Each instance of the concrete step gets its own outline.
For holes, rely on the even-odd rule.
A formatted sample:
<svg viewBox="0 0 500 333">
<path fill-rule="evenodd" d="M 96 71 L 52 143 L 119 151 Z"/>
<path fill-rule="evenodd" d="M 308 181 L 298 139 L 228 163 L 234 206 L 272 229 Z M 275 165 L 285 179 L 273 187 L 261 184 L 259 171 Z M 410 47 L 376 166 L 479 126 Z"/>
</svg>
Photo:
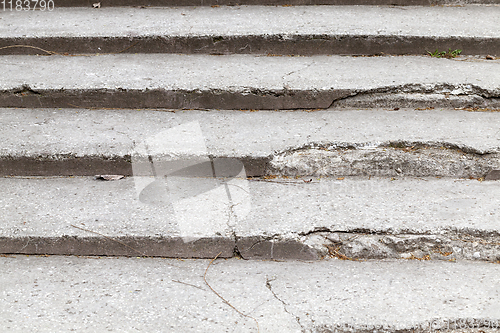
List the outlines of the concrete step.
<svg viewBox="0 0 500 333">
<path fill-rule="evenodd" d="M 476 112 L 448 109 L 417 110 L 413 109 L 378 109 L 358 110 L 354 109 L 311 111 L 227 111 L 130 110 L 45 109 L 0 109 L 1 140 L 0 157 L 0 176 L 93 176 L 99 174 L 110 174 L 154 176 L 167 175 L 183 168 L 185 176 L 213 176 L 212 161 L 233 167 L 216 169 L 217 176 L 236 176 L 244 169 L 245 176 L 258 177 L 264 176 L 313 177 L 375 176 L 394 177 L 402 176 L 499 179 L 500 165 L 500 121 L 498 112 Z M 192 169 L 192 164 L 199 164 L 207 168 Z"/>
<path fill-rule="evenodd" d="M 212 258 L 220 252 L 222 258 L 239 257 L 247 259 L 294 259 L 313 260 L 329 257 L 356 260 L 390 258 L 430 260 L 469 260 L 500 261 L 500 234 L 498 198 L 500 194 L 500 182 L 407 177 L 391 178 L 360 177 L 296 179 L 248 179 L 240 176 L 232 177 L 198 178 L 178 176 L 164 177 L 133 177 L 110 181 L 104 181 L 90 177 L 28 177 L 0 178 L 1 189 L 0 208 L 3 217 L 0 229 L 0 253 L 117 256 L 154 256 L 178 258 Z"/>
<path fill-rule="evenodd" d="M 97 2 L 93 0 L 54 0 L 54 8 L 65 7 L 85 7 L 99 9 L 109 7 L 123 6 L 144 7 L 184 6 L 211 6 L 215 7 L 222 6 L 254 5 L 281 6 L 325 5 L 379 5 L 402 6 L 461 6 L 469 4 L 499 4 L 498 0 L 140 0 L 102 0 Z"/>
<path fill-rule="evenodd" d="M 0 30 L 0 54 L 59 54 L 150 53 L 257 54 L 282 54 L 307 55 L 330 54 L 379 55 L 384 54 L 401 55 L 405 54 L 424 55 L 428 52 L 461 50 L 463 55 L 500 56 L 500 33 L 498 27 L 500 4 L 443 7 L 345 6 L 300 6 L 296 7 L 264 6 L 151 8 L 106 8 L 95 10 L 88 8 L 56 8 L 52 11 L 8 11 L 3 13 L 1 21 L 2 25 L 9 28 Z"/>
<path fill-rule="evenodd" d="M 310 109 L 334 107 L 467 107 L 500 108 L 500 60 L 483 60 L 472 58 L 456 60 L 414 56 L 402 57 L 345 57 L 341 56 L 277 57 L 246 55 L 212 56 L 206 55 L 141 54 L 119 54 L 115 55 L 69 57 L 65 56 L 0 56 L 0 69 L 4 74 L 0 79 L 0 107 L 61 107 L 154 108 L 194 109 L 201 108 L 226 109 Z"/>
<path fill-rule="evenodd" d="M 4 332 L 63 332 L 76 330 L 80 332 L 129 331 L 166 332 L 323 332 L 429 332 L 433 331 L 497 333 L 500 323 L 499 283 L 495 283 L 500 273 L 500 266 L 495 264 L 403 261 L 357 262 L 330 260 L 315 263 L 226 260 L 216 260 L 209 266 L 210 260 L 175 260 L 136 258 L 95 258 L 14 256 L 0 258 L 0 282 L 2 293 L 0 300 L 0 322 Z"/>
</svg>

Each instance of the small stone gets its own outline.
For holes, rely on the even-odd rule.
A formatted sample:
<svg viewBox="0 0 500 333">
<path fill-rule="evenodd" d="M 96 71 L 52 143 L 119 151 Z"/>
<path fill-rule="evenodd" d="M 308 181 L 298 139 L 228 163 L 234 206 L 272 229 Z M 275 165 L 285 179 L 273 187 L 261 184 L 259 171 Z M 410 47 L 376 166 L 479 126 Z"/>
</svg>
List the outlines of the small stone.
<svg viewBox="0 0 500 333">
<path fill-rule="evenodd" d="M 92 7 L 95 8 L 100 8 L 101 6 L 101 2 L 97 2 L 99 3 L 93 3 Z"/>
<path fill-rule="evenodd" d="M 487 175 L 484 180 L 490 181 L 491 180 L 500 180 L 500 170 L 491 170 Z"/>
<path fill-rule="evenodd" d="M 492 55 L 487 55 L 486 58 L 488 60 L 495 60 L 495 57 L 491 56 Z"/>
<path fill-rule="evenodd" d="M 481 256 L 480 252 L 474 252 L 473 257 L 475 259 L 479 259 Z"/>
</svg>

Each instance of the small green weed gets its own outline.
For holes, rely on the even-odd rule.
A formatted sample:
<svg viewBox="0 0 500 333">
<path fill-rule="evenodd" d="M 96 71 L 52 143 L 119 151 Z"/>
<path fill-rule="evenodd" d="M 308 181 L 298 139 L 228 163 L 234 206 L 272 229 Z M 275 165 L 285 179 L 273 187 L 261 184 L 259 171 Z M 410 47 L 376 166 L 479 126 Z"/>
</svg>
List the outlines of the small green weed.
<svg viewBox="0 0 500 333">
<path fill-rule="evenodd" d="M 448 49 L 448 51 L 441 51 L 441 52 L 437 49 L 433 52 L 427 51 L 427 52 L 431 57 L 442 58 L 455 58 L 459 55 L 461 54 L 462 50 L 455 49 L 455 50 Z"/>
</svg>

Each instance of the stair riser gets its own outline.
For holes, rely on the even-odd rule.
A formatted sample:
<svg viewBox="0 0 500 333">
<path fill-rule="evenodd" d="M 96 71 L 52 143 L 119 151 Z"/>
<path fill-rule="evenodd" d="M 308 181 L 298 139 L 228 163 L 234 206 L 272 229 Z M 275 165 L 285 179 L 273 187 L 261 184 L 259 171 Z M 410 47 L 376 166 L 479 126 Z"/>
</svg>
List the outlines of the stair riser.
<svg viewBox="0 0 500 333">
<path fill-rule="evenodd" d="M 74 236 L 52 237 L 0 237 L 0 254 L 98 256 L 127 256 L 132 257 L 143 256 L 177 258 L 214 258 L 218 253 L 220 258 L 229 258 L 240 256 L 245 259 L 264 260 L 269 259 L 284 260 L 288 259 L 303 260 L 319 260 L 326 257 L 332 257 L 344 260 L 395 259 L 422 260 L 444 260 L 448 261 L 463 260 L 486 261 L 495 262 L 500 261 L 500 237 L 490 237 L 486 240 L 484 236 L 474 237 L 467 233 L 447 236 L 422 234 L 370 235 L 359 233 L 329 233 L 325 232 L 316 234 L 316 238 L 308 236 L 302 238 L 276 239 L 261 237 L 239 237 L 238 239 L 221 237 L 190 239 L 175 237 L 115 237 L 111 239 L 106 237 L 78 237 Z"/>
<path fill-rule="evenodd" d="M 377 152 L 371 153 L 357 152 L 315 153 L 310 154 L 306 151 L 298 153 L 290 157 L 276 156 L 268 158 L 251 157 L 231 158 L 240 162 L 244 166 L 246 176 L 251 177 L 273 176 L 292 177 L 317 177 L 322 176 L 335 177 L 358 176 L 393 177 L 434 177 L 467 178 L 494 180 L 499 178 L 497 173 L 500 168 L 500 157 L 496 154 L 490 154 L 485 157 L 443 151 L 443 153 L 432 156 L 410 152 Z M 22 157 L 16 158 L 0 157 L 0 176 L 88 176 L 113 174 L 128 176 L 151 176 L 151 174 L 134 174 L 130 156 L 118 157 L 76 157 L 53 156 L 49 157 Z M 189 174 L 188 177 L 200 177 L 196 174 Z M 161 163 L 156 160 L 155 164 L 157 168 Z M 228 177 L 228 175 L 220 174 L 219 177 Z"/>
<path fill-rule="evenodd" d="M 311 35 L 285 36 L 277 35 L 251 36 L 206 36 L 182 37 L 160 36 L 135 38 L 131 37 L 87 37 L 5 38 L 0 39 L 0 55 L 47 55 L 52 53 L 69 54 L 140 53 L 216 54 L 242 54 L 287 55 L 382 55 L 427 55 L 427 51 L 433 52 L 437 50 L 462 50 L 462 55 L 500 55 L 500 39 L 494 38 L 453 37 L 397 36 L 318 35 Z M 28 45 L 32 47 L 7 47 L 12 45 Z"/>
<path fill-rule="evenodd" d="M 117 108 L 128 109 L 184 109 L 269 110 L 324 109 L 332 107 L 347 108 L 462 108 L 486 108 L 490 110 L 500 109 L 500 98 L 486 98 L 475 94 L 453 96 L 441 94 L 433 94 L 393 93 L 389 91 L 385 93 L 370 93 L 370 91 L 358 91 L 351 89 L 333 89 L 324 91 L 312 90 L 268 90 L 252 89 L 252 91 L 240 92 L 217 90 L 197 90 L 193 91 L 179 90 L 127 90 L 123 89 L 113 90 L 46 90 L 40 89 L 35 92 L 19 92 L 22 88 L 12 91 L 0 91 L 0 107 L 5 108 Z M 386 90 L 398 90 L 391 87 Z"/>
</svg>

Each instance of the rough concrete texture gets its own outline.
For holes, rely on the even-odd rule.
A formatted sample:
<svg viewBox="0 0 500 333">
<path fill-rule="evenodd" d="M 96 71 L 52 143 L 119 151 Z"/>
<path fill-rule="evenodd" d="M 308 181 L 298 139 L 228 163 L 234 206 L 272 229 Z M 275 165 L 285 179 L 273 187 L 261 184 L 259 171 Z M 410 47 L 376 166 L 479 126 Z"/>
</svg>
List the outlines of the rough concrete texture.
<svg viewBox="0 0 500 333">
<path fill-rule="evenodd" d="M 327 249 L 328 255 L 334 257 L 345 260 L 350 259 L 358 260 L 395 258 L 400 259 L 429 260 L 443 260 L 454 261 L 458 259 L 480 260 L 497 262 L 500 258 L 500 243 L 498 237 L 483 235 L 479 236 L 469 235 L 464 237 L 452 233 L 448 234 L 426 235 L 420 234 L 404 234 L 392 235 L 384 234 L 340 233 L 319 232 L 311 241 L 322 242 Z M 324 238 L 330 242 L 325 242 Z"/>
<path fill-rule="evenodd" d="M 132 154 L 144 143 L 162 133 L 169 135 L 161 143 L 158 155 L 171 155 L 175 152 L 172 142 L 179 142 L 184 148 L 183 154 L 197 158 L 205 156 L 233 158 L 243 162 L 247 176 L 260 176 L 268 174 L 297 175 L 319 174 L 352 175 L 444 175 L 455 177 L 484 177 L 490 167 L 495 170 L 495 158 L 500 152 L 500 112 L 473 112 L 445 109 L 422 110 L 404 109 L 396 111 L 384 109 L 358 110 L 348 109 L 341 112 L 334 109 L 310 112 L 302 111 L 186 111 L 51 109 L 0 109 L 1 140 L 0 155 L 0 171 L 2 175 L 40 175 L 44 176 L 114 174 L 133 175 Z M 204 150 L 186 144 L 194 136 L 182 131 L 186 124 L 196 125 Z M 486 175 L 492 180 L 499 178 L 490 172 Z M 342 167 L 333 170 L 332 166 Z"/>
<path fill-rule="evenodd" d="M 84 53 L 179 53 L 230 54 L 234 53 L 315 55 L 320 54 L 412 54 L 423 55 L 436 50 L 443 51 L 459 49 L 466 55 L 500 55 L 500 33 L 498 28 L 499 5 L 457 7 L 408 7 L 404 8 L 369 6 L 310 6 L 300 7 L 262 6 L 155 8 L 107 8 L 96 10 L 85 8 L 56 8 L 52 11 L 15 11 L 3 13 L 2 25 L 7 28 L 0 30 L 0 46 L 2 54 L 46 54 L 50 52 L 75 54 Z M 32 47 L 8 47 L 20 44 Z"/>
<path fill-rule="evenodd" d="M 493 170 L 500 170 L 500 154 L 492 154 L 482 155 L 466 153 L 459 150 L 443 147 L 431 147 L 405 143 L 402 148 L 386 147 L 361 147 L 355 149 L 332 147 L 326 147 L 318 149 L 301 149 L 296 151 L 274 156 L 269 163 L 268 175 L 300 176 L 308 175 L 313 176 L 388 176 L 392 177 L 405 176 L 427 177 L 431 176 L 465 178 L 484 178 Z"/>
<path fill-rule="evenodd" d="M 0 253 L 99 255 L 141 255 L 189 258 L 193 257 L 210 258 L 222 250 L 222 258 L 238 255 L 248 259 L 300 259 L 313 260 L 328 256 L 362 258 L 418 258 L 443 259 L 500 260 L 500 234 L 498 198 L 500 191 L 500 182 L 412 178 L 393 179 L 387 178 L 304 179 L 252 180 L 243 179 L 175 178 L 156 179 L 156 188 L 149 186 L 154 178 L 136 177 L 113 181 L 99 181 L 92 178 L 0 178 L 3 193 L 0 204 L 3 219 L 0 228 Z"/>
<path fill-rule="evenodd" d="M 224 6 L 253 5 L 281 5 L 285 6 L 294 5 L 388 5 L 406 6 L 451 5 L 482 4 L 498 4 L 498 0 L 140 0 L 100 0 L 101 8 L 116 6 L 154 7 L 169 6 Z M 86 7 L 93 8 L 94 0 L 54 0 L 56 7 Z"/>
<path fill-rule="evenodd" d="M 117 54 L 97 56 L 49 56 L 45 57 L 25 56 L 4 56 L 0 58 L 0 69 L 4 74 L 0 79 L 0 107 L 79 107 L 156 108 L 190 109 L 195 108 L 236 109 L 274 109 L 327 108 L 340 101 L 375 93 L 408 95 L 413 102 L 413 94 L 429 94 L 428 98 L 415 105 L 422 107 L 437 106 L 433 96 L 439 95 L 445 106 L 500 108 L 500 60 L 486 60 L 470 59 L 458 60 L 411 56 L 405 57 L 346 57 L 340 56 L 276 57 L 244 55 L 217 56 L 201 55 L 147 54 Z M 375 101 L 366 107 L 377 107 Z"/>
<path fill-rule="evenodd" d="M 203 277 L 210 260 L 174 260 L 139 258 L 97 258 L 13 256 L 0 258 L 0 321 L 3 332 L 51 332 L 58 331 L 101 332 L 105 331 L 190 332 L 351 332 L 475 332 L 493 333 L 498 331 L 500 323 L 500 286 L 497 282 L 500 271 L 500 266 L 495 264 L 403 261 L 357 262 L 329 260 L 314 263 L 300 262 L 271 262 L 232 260 L 216 260 L 208 269 L 205 282 Z M 226 300 L 231 306 L 216 295 L 214 291 Z"/>
</svg>

